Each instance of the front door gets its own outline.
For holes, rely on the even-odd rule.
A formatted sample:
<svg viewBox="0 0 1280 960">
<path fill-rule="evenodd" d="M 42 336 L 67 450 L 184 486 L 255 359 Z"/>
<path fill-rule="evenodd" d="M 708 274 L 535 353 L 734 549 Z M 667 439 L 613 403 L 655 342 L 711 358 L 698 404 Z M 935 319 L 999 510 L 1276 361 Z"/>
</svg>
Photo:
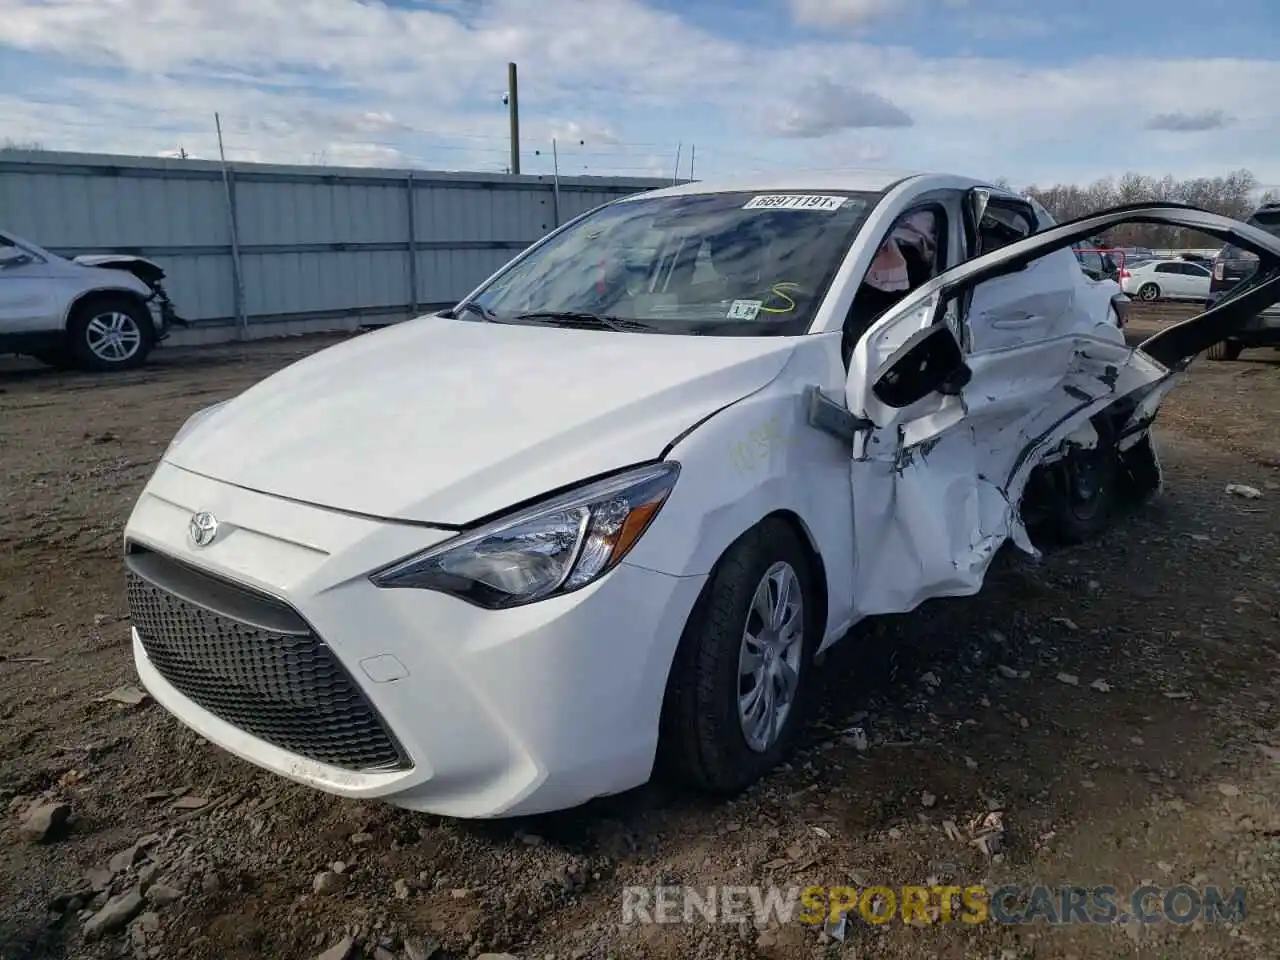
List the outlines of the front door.
<svg viewBox="0 0 1280 960">
<path fill-rule="evenodd" d="M 931 597 L 975 594 L 996 551 L 1010 537 L 1025 550 L 1034 551 L 1019 518 L 1019 502 L 1032 468 L 1068 439 L 1091 443 L 1091 418 L 1123 398 L 1145 397 L 1129 422 L 1134 429 L 1144 429 L 1162 398 L 1193 356 L 1235 333 L 1263 308 L 1280 300 L 1280 239 L 1228 218 L 1177 204 L 1137 204 L 1078 219 L 1011 242 L 945 272 L 905 299 L 870 328 L 854 352 L 846 387 L 846 407 L 864 426 L 855 437 L 851 472 L 857 558 L 853 598 L 856 616 L 907 611 Z M 984 302 L 983 285 L 1017 276 L 1030 265 L 1063 252 L 1075 263 L 1070 244 L 1128 222 L 1163 223 L 1206 232 L 1258 253 L 1262 265 L 1253 278 L 1209 311 L 1164 329 L 1137 348 L 1128 347 L 1121 332 L 1077 305 L 1031 336 L 1011 337 L 1009 328 L 981 329 L 993 323 L 991 311 L 975 313 L 971 304 Z M 937 390 L 885 402 L 887 375 L 902 373 L 912 338 L 936 327 L 948 329 L 963 363 Z"/>
<path fill-rule="evenodd" d="M 51 284 L 46 277 L 47 267 L 42 259 L 0 235 L 0 335 L 56 329 L 60 315 Z"/>
</svg>

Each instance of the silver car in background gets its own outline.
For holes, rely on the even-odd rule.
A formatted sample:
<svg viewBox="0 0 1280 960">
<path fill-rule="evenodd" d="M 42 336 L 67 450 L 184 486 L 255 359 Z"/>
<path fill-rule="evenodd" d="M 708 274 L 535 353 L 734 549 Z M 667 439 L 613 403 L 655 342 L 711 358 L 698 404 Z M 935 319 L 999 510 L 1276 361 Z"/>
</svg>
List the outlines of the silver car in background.
<svg viewBox="0 0 1280 960">
<path fill-rule="evenodd" d="M 55 367 L 99 371 L 131 369 L 143 365 L 155 344 L 166 338 L 173 325 L 187 325 L 176 313 L 162 282 L 166 272 L 150 259 L 125 254 L 88 255 L 68 260 L 13 234 L 0 230 L 0 353 L 26 354 Z"/>
</svg>

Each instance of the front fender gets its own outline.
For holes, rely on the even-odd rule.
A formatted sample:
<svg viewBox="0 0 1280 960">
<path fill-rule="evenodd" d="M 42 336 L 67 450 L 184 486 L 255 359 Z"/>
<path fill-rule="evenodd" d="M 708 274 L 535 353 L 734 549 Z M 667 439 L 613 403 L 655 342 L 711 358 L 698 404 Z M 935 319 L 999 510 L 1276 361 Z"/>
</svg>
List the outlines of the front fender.
<svg viewBox="0 0 1280 960">
<path fill-rule="evenodd" d="M 92 297 L 105 295 L 112 296 L 124 296 L 135 300 L 147 313 L 153 319 L 150 309 L 150 301 L 152 296 L 149 290 L 142 289 L 126 283 L 106 283 L 79 292 L 69 301 L 63 313 L 63 328 L 65 329 L 77 305 Z M 141 280 L 136 282 L 141 285 Z"/>
<path fill-rule="evenodd" d="M 827 628 L 840 628 L 848 619 L 854 544 L 848 446 L 808 425 L 798 370 L 805 362 L 794 360 L 772 384 L 711 416 L 677 443 L 667 456 L 681 463 L 680 479 L 654 524 L 628 556 L 627 562 L 677 576 L 706 576 L 733 542 L 767 516 L 784 512 L 797 524 L 821 566 L 818 572 L 828 584 Z"/>
</svg>

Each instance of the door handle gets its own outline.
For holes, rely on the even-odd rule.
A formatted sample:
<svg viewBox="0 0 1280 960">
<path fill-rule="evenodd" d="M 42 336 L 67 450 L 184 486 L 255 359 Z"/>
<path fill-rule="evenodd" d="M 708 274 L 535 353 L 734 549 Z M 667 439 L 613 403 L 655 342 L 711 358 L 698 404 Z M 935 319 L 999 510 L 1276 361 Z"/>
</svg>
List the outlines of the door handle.
<svg viewBox="0 0 1280 960">
<path fill-rule="evenodd" d="M 1029 314 L 1022 317 L 997 320 L 991 322 L 992 329 L 1007 329 L 1028 326 L 1043 322 L 1045 318 L 1041 315 Z"/>
</svg>

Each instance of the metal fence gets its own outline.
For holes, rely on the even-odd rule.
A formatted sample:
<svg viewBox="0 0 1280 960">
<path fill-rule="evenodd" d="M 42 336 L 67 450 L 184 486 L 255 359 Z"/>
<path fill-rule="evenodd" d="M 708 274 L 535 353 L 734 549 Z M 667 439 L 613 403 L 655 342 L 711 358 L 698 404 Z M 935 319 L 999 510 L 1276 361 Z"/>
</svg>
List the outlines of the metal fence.
<svg viewBox="0 0 1280 960">
<path fill-rule="evenodd" d="M 509 176 L 501 174 L 231 163 L 63 153 L 0 153 L 0 226 L 66 257 L 92 253 L 130 253 L 155 259 L 169 274 L 166 283 L 179 313 L 194 326 L 175 335 L 175 341 L 206 341 L 336 329 L 396 321 L 454 302 L 518 252 L 564 221 L 613 199 L 670 184 L 669 180 L 592 177 Z"/>
</svg>

